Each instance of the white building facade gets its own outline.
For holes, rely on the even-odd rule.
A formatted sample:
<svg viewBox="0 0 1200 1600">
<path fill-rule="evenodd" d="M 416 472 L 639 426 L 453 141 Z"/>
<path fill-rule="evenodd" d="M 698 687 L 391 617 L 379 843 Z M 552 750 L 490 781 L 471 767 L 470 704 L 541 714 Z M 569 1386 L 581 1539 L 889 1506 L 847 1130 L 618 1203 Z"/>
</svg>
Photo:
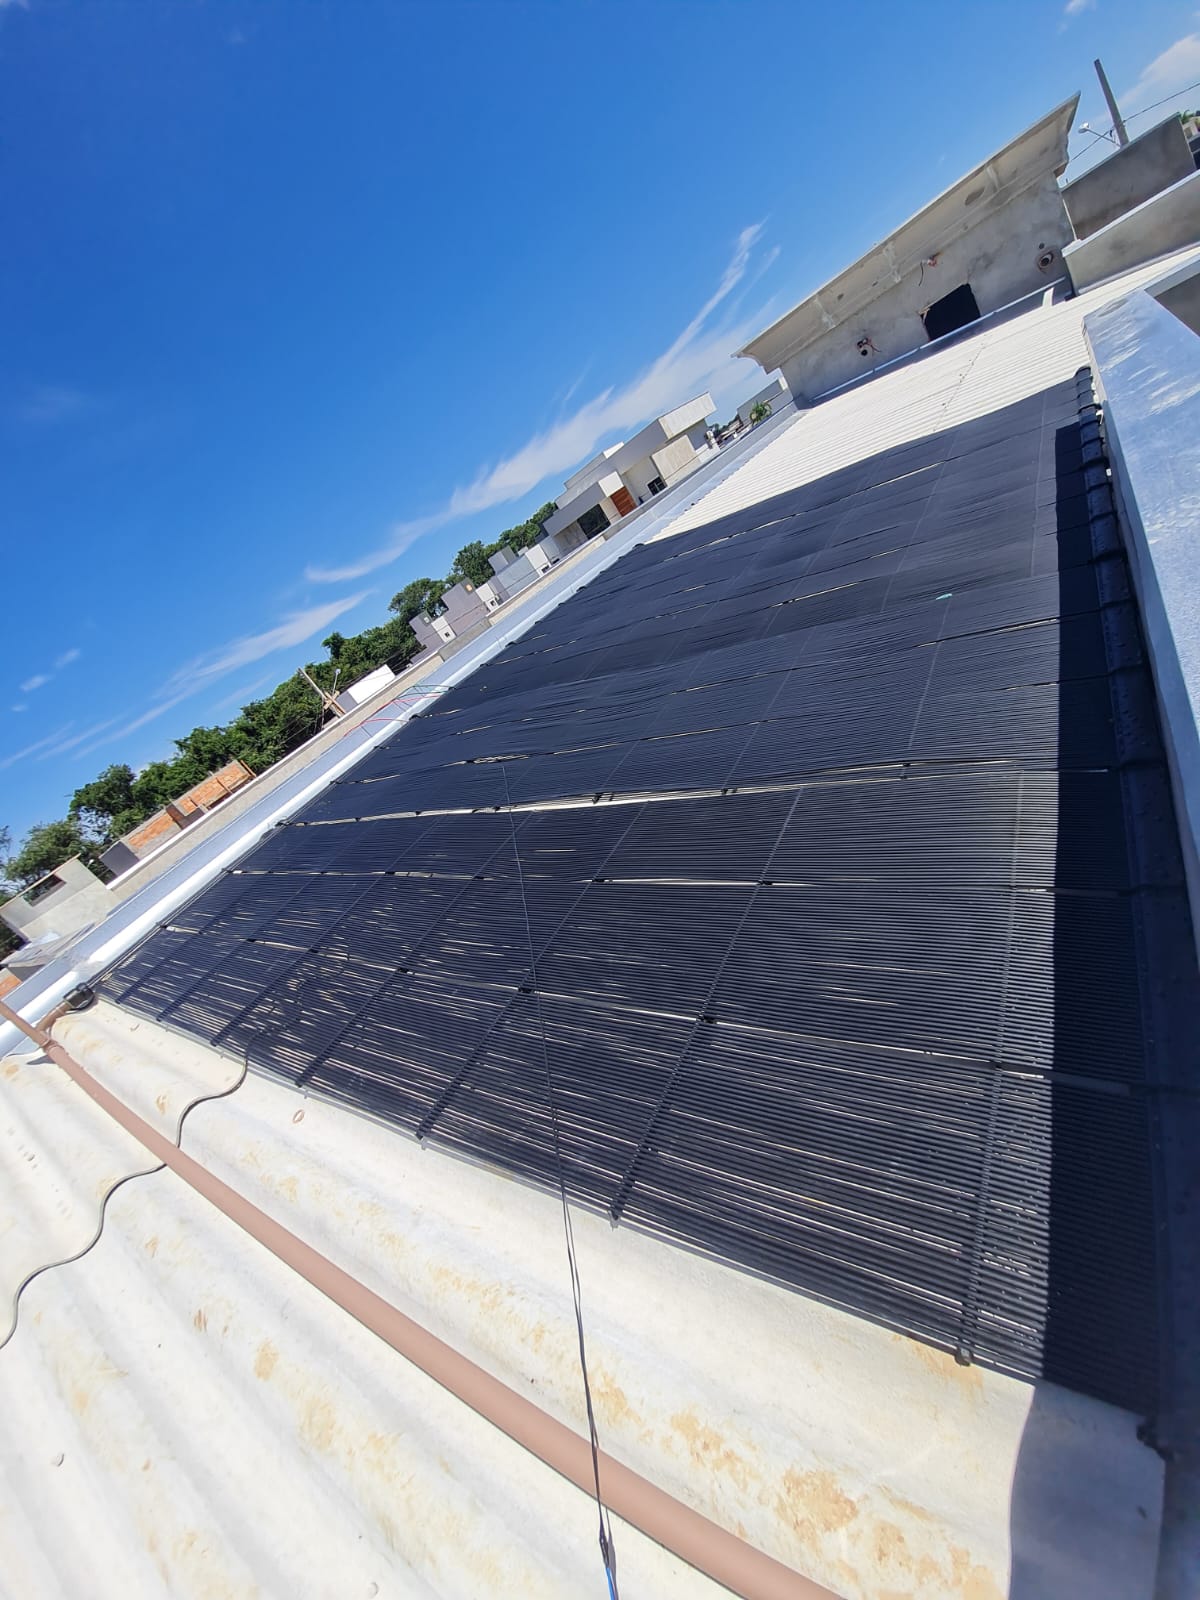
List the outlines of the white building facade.
<svg viewBox="0 0 1200 1600">
<path fill-rule="evenodd" d="M 545 523 L 546 532 L 555 537 L 592 538 L 700 466 L 716 449 L 707 423 L 715 408 L 711 394 L 705 393 L 660 416 L 627 441 L 613 445 L 587 463 L 567 480 L 557 510 Z"/>
</svg>

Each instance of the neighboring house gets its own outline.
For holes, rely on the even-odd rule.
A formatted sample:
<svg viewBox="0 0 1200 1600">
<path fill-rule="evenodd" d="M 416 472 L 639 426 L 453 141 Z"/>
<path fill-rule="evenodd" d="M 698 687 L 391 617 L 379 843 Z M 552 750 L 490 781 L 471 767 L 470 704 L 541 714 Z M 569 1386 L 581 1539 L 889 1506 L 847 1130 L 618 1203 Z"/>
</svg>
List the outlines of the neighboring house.
<svg viewBox="0 0 1200 1600">
<path fill-rule="evenodd" d="M 568 478 L 557 509 L 544 525 L 548 534 L 578 533 L 587 539 L 596 536 L 660 492 L 684 478 L 710 456 L 715 448 L 707 422 L 714 410 L 712 394 L 705 393 L 660 416 L 627 441 L 609 447 Z"/>
<path fill-rule="evenodd" d="M 255 774 L 247 764 L 238 759 L 234 759 L 190 789 L 117 841 L 103 853 L 101 860 L 115 875 L 125 871 L 220 803 L 231 794 L 252 780 Z"/>
<path fill-rule="evenodd" d="M 556 536 L 545 535 L 520 553 L 506 546 L 489 557 L 494 577 L 477 585 L 465 579 L 444 592 L 441 598 L 443 610 L 436 615 L 422 613 L 410 620 L 411 629 L 426 650 L 436 650 L 457 640 L 483 623 L 489 615 L 546 574 L 563 558 L 587 542 L 587 536 L 572 526 Z"/>
<path fill-rule="evenodd" d="M 336 698 L 339 705 L 345 712 L 351 710 L 367 701 L 387 687 L 394 679 L 396 675 L 385 663 L 338 692 Z"/>
<path fill-rule="evenodd" d="M 443 610 L 435 616 L 424 612 L 411 619 L 410 628 L 426 650 L 435 650 L 459 638 L 484 621 L 489 612 L 501 603 L 488 584 L 476 586 L 469 580 L 463 580 L 443 592 L 441 599 Z"/>
<path fill-rule="evenodd" d="M 27 942 L 62 938 L 101 921 L 113 907 L 105 886 L 78 857 L 72 857 L 0 906 L 0 920 Z"/>
<path fill-rule="evenodd" d="M 443 593 L 439 614 L 420 613 L 409 624 L 425 650 L 435 651 L 470 634 L 506 602 L 545 575 L 557 563 L 665 489 L 680 481 L 715 453 L 717 446 L 706 423 L 715 408 L 711 394 L 705 393 L 660 416 L 627 441 L 610 446 L 567 479 L 555 512 L 546 520 L 540 540 L 520 553 L 506 547 L 489 558 L 495 576 L 478 586 L 466 578 Z M 779 384 L 770 385 L 771 393 L 778 392 Z"/>
<path fill-rule="evenodd" d="M 488 586 L 506 601 L 543 576 L 562 559 L 587 543 L 587 536 L 573 525 L 556 535 L 547 534 L 523 551 L 517 553 L 507 547 L 488 558 L 496 576 Z"/>
</svg>

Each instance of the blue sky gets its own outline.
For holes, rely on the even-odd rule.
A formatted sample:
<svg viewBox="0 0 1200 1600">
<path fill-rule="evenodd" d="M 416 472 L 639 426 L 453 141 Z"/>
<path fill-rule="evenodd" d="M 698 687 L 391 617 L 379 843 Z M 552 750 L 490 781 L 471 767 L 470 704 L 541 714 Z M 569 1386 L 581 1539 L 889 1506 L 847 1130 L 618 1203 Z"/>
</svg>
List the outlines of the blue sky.
<svg viewBox="0 0 1200 1600">
<path fill-rule="evenodd" d="M 7 226 L 0 273 L 6 328 L 0 387 L 0 510 L 8 603 L 0 700 L 0 820 L 15 832 L 63 813 L 72 790 L 114 760 L 142 766 L 196 724 L 222 721 L 320 651 L 321 638 L 383 620 L 390 595 L 413 576 L 442 574 L 468 538 L 491 537 L 552 495 L 575 464 L 661 408 L 711 386 L 724 413 L 759 385 L 758 368 L 729 358 L 739 343 L 1062 98 L 1083 89 L 1079 121 L 1106 122 L 1090 63 L 1100 53 L 1128 113 L 1200 79 L 1200 15 L 1192 5 L 1084 0 L 813 7 L 796 0 L 488 0 L 405 4 L 376 0 L 0 0 L 0 202 Z"/>
</svg>

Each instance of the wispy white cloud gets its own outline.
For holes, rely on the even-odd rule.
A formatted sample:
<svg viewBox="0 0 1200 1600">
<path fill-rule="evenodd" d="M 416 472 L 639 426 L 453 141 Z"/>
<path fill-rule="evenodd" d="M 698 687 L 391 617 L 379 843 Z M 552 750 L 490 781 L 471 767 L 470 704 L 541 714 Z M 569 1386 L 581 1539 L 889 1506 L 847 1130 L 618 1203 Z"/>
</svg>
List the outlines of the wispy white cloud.
<svg viewBox="0 0 1200 1600">
<path fill-rule="evenodd" d="M 217 702 L 214 709 L 222 711 L 236 706 L 240 708 L 250 702 L 258 691 L 274 683 L 274 674 L 268 673 L 234 691 Z"/>
<path fill-rule="evenodd" d="M 306 567 L 304 577 L 308 582 L 329 583 L 355 580 L 373 572 L 397 559 L 424 535 L 445 525 L 452 520 L 454 514 L 448 507 L 421 518 L 395 523 L 385 544 L 341 566 L 328 568 L 313 566 Z"/>
<path fill-rule="evenodd" d="M 0 770 L 5 770 L 16 764 L 34 756 L 39 752 L 53 745 L 73 727 L 73 723 L 67 722 L 49 734 L 19 750 L 0 759 Z"/>
<path fill-rule="evenodd" d="M 28 703 L 18 703 L 11 706 L 10 710 L 15 713 L 22 713 L 28 710 Z"/>
<path fill-rule="evenodd" d="M 578 374 L 569 384 L 566 389 L 553 403 L 555 410 L 561 414 L 566 408 L 583 383 L 592 364 L 590 357 Z"/>
<path fill-rule="evenodd" d="M 1094 7 L 1096 0 L 1067 0 L 1064 10 L 1064 15 L 1068 18 L 1073 18 Z"/>
<path fill-rule="evenodd" d="M 756 281 L 768 271 L 780 257 L 782 246 L 774 245 L 765 255 L 757 268 L 752 281 Z"/>
<path fill-rule="evenodd" d="M 19 685 L 21 694 L 29 694 L 51 682 L 57 672 L 69 666 L 81 657 L 82 651 L 78 648 L 71 648 L 59 655 L 54 662 L 52 671 L 39 672 L 30 676 Z"/>
<path fill-rule="evenodd" d="M 628 384 L 605 390 L 529 439 L 521 448 L 495 466 L 481 471 L 472 483 L 457 488 L 437 512 L 395 524 L 384 544 L 336 567 L 308 567 L 305 575 L 310 581 L 326 583 L 352 581 L 393 562 L 424 535 L 455 520 L 519 499 L 552 474 L 563 473 L 594 453 L 601 439 L 640 423 L 709 386 L 712 376 L 729 368 L 730 351 L 752 334 L 757 317 L 742 325 L 709 325 L 715 314 L 745 279 L 764 226 L 761 222 L 743 230 L 715 290 L 666 349 Z"/>
<path fill-rule="evenodd" d="M 141 714 L 129 720 L 119 719 L 112 719 L 104 726 L 111 729 L 116 721 L 121 721 L 122 725 L 98 738 L 94 738 L 78 753 L 84 757 L 93 751 L 118 739 L 128 736 L 155 721 L 189 697 L 191 691 L 184 691 L 160 702 Z"/>
<path fill-rule="evenodd" d="M 1143 108 L 1165 100 L 1168 104 L 1158 106 L 1159 121 L 1173 110 L 1192 109 L 1198 93 L 1193 87 L 1185 96 L 1184 90 L 1200 81 L 1200 31 L 1177 39 L 1147 65 L 1134 85 L 1122 94 L 1119 102 L 1125 116 L 1132 116 Z"/>
<path fill-rule="evenodd" d="M 91 740 L 103 730 L 113 726 L 118 718 L 109 718 L 55 742 L 44 749 L 35 757 L 39 762 L 51 759 L 70 752 L 86 742 Z"/>
<path fill-rule="evenodd" d="M 64 421 L 81 412 L 87 404 L 87 398 L 80 390 L 62 386 L 44 385 L 36 388 L 15 408 L 19 420 L 34 424 L 52 424 Z"/>
<path fill-rule="evenodd" d="M 275 652 L 304 642 L 365 600 L 372 591 L 363 590 L 349 596 L 291 613 L 273 628 L 236 639 L 215 650 L 196 657 L 173 673 L 160 692 L 167 696 L 181 692 L 193 694 L 231 671 L 262 659 Z"/>
<path fill-rule="evenodd" d="M 282 650 L 293 648 L 319 633 L 368 597 L 369 589 L 330 602 L 291 613 L 273 628 L 241 637 L 192 659 L 174 671 L 156 693 L 150 706 L 137 716 L 116 718 L 91 732 L 101 736 L 92 738 L 78 753 L 85 756 L 104 746 L 125 738 L 157 720 L 184 701 L 207 689 L 228 673 Z"/>
<path fill-rule="evenodd" d="M 28 0 L 0 0 L 0 11 L 7 8 L 18 9 L 28 9 Z"/>
</svg>

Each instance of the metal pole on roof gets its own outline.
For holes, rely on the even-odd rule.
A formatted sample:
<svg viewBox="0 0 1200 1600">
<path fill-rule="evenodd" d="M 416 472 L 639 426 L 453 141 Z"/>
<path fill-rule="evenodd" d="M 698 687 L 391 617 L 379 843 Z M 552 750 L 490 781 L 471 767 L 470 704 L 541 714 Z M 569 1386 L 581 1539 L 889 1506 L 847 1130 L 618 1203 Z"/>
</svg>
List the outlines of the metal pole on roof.
<svg viewBox="0 0 1200 1600">
<path fill-rule="evenodd" d="M 1129 138 L 1115 98 L 1100 59 L 1096 57 L 1094 65 L 1112 120 L 1118 144 L 1121 148 L 1129 144 Z"/>
</svg>

